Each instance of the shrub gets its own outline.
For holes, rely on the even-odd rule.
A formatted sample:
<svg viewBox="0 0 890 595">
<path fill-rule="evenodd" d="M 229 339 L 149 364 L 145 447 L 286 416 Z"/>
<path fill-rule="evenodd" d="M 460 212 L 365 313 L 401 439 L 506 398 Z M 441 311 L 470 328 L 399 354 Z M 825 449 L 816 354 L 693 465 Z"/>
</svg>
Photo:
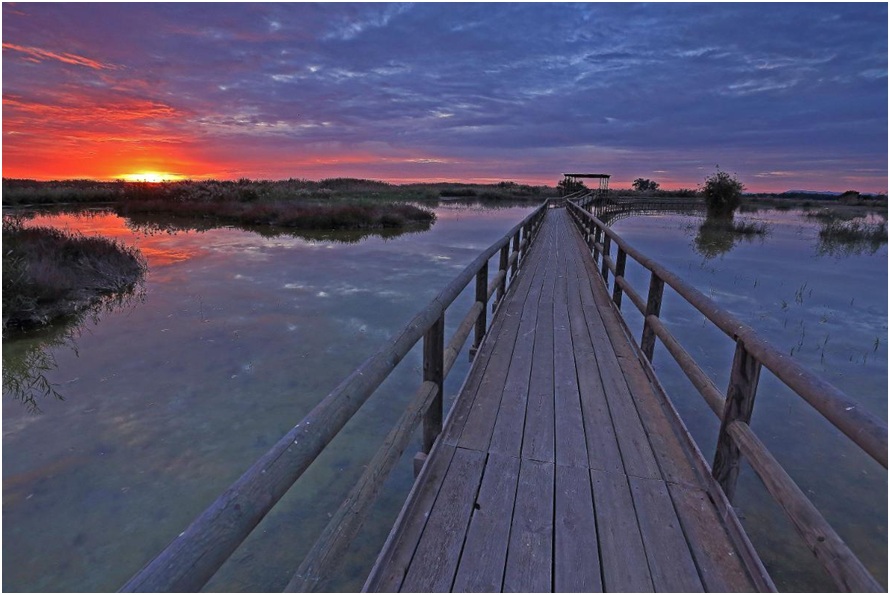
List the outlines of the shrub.
<svg viewBox="0 0 890 595">
<path fill-rule="evenodd" d="M 705 198 L 708 216 L 717 217 L 731 218 L 741 203 L 741 198 L 744 185 L 732 175 L 718 169 L 719 170 L 706 179 L 702 191 Z"/>
</svg>

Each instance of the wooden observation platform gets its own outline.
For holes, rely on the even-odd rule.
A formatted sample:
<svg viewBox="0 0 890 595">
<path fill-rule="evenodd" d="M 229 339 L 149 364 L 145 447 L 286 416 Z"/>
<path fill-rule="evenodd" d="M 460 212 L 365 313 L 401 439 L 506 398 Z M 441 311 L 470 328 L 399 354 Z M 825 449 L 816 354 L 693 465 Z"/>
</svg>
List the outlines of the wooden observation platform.
<svg viewBox="0 0 890 595">
<path fill-rule="evenodd" d="M 580 182 L 585 179 L 590 179 L 597 180 L 598 186 L 596 189 L 591 189 L 596 196 L 600 196 L 608 191 L 608 186 L 611 175 L 600 173 L 564 173 L 563 188 L 570 188 L 578 186 Z"/>
<path fill-rule="evenodd" d="M 770 372 L 886 469 L 888 426 L 837 389 L 810 373 L 674 274 L 634 249 L 600 220 L 569 199 L 542 205 L 474 260 L 432 302 L 335 389 L 123 587 L 124 591 L 199 591 L 417 343 L 423 343 L 423 378 L 417 391 L 356 484 L 294 574 L 285 591 L 319 590 L 352 542 L 386 478 L 422 428 L 420 474 L 364 585 L 367 591 L 768 591 L 776 589 L 731 507 L 741 458 L 747 461 L 841 591 L 885 591 L 792 480 L 749 426 L 761 367 Z M 659 319 L 664 290 L 670 288 L 736 343 L 728 389 L 720 391 Z M 659 340 L 721 422 L 713 462 L 705 461 L 661 387 L 650 363 Z M 450 413 L 443 410 L 443 381 L 471 335 L 474 363 Z M 446 342 L 444 321 L 453 302 L 466 288 L 476 299 Z M 645 322 L 639 342 L 632 338 L 621 314 L 622 305 L 640 310 Z M 624 277 L 630 263 L 650 271 L 650 283 L 645 298 Z"/>
</svg>

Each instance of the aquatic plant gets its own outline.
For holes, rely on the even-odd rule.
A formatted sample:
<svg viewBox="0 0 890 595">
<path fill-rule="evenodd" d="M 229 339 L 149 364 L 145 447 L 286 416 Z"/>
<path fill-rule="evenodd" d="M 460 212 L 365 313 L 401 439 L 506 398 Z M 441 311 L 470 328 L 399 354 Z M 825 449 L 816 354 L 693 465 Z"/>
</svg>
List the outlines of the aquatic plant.
<svg viewBox="0 0 890 595">
<path fill-rule="evenodd" d="M 819 234 L 819 243 L 817 249 L 820 254 L 836 255 L 837 256 L 855 254 L 874 253 L 883 246 L 887 244 L 887 222 L 870 223 L 859 219 L 845 221 L 834 219 L 830 219 L 823 222 Z"/>
<path fill-rule="evenodd" d="M 57 318 L 74 314 L 115 295 L 133 291 L 147 270 L 147 263 L 139 251 L 108 238 L 84 236 L 50 228 L 25 226 L 17 218 L 7 217 L 3 220 L 2 330 L 5 336 L 8 328 L 25 328 L 44 325 Z"/>
</svg>

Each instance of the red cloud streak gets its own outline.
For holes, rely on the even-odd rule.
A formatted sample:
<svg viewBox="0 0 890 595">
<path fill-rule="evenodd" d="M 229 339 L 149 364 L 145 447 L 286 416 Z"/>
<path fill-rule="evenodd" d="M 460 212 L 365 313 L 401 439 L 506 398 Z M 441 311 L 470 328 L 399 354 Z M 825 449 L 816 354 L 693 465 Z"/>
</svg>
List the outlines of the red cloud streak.
<svg viewBox="0 0 890 595">
<path fill-rule="evenodd" d="M 104 63 L 71 53 L 59 53 L 33 47 L 19 45 L 11 43 L 3 42 L 2 46 L 4 50 L 8 49 L 25 54 L 31 60 L 38 62 L 45 60 L 54 60 L 73 65 L 82 66 L 98 70 L 109 70 L 117 68 L 113 65 Z"/>
</svg>

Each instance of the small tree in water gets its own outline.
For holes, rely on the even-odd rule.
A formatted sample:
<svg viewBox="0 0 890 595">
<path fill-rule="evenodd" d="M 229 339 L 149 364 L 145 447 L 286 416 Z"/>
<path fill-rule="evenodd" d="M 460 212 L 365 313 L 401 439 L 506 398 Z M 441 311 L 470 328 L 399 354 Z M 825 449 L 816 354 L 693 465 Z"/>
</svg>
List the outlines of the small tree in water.
<svg viewBox="0 0 890 595">
<path fill-rule="evenodd" d="M 741 203 L 741 196 L 745 186 L 733 176 L 718 169 L 714 174 L 706 178 L 702 191 L 706 201 L 708 217 L 732 218 L 735 211 Z"/>
</svg>

